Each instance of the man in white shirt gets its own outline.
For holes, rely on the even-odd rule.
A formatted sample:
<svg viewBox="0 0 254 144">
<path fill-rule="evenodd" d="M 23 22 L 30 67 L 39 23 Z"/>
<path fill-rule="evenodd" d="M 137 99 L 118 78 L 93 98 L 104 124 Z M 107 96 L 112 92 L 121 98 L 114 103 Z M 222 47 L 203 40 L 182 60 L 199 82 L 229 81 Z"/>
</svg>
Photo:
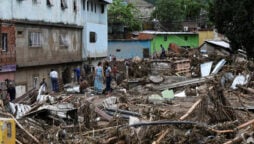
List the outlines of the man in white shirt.
<svg viewBox="0 0 254 144">
<path fill-rule="evenodd" d="M 57 92 L 58 92 L 58 75 L 57 71 L 56 71 L 53 69 L 52 68 L 50 74 L 51 82 L 52 86 L 51 84 L 52 88 L 52 91 Z"/>
</svg>

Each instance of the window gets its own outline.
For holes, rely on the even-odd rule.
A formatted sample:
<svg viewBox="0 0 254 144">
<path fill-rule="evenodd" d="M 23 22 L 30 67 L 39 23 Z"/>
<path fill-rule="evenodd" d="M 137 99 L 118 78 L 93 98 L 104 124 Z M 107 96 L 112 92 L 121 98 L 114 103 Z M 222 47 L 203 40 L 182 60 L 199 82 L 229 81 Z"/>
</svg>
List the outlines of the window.
<svg viewBox="0 0 254 144">
<path fill-rule="evenodd" d="M 167 41 L 167 35 L 164 36 L 164 41 Z"/>
<path fill-rule="evenodd" d="M 104 13 L 105 9 L 104 11 L 104 4 L 101 4 L 101 13 Z"/>
<path fill-rule="evenodd" d="M 77 5 L 76 0 L 74 0 L 73 3 L 73 8 L 74 12 L 77 12 Z"/>
<path fill-rule="evenodd" d="M 8 37 L 7 33 L 2 33 L 2 51 L 7 51 L 8 49 Z"/>
<path fill-rule="evenodd" d="M 93 2 L 91 0 L 91 11 L 93 11 Z"/>
<path fill-rule="evenodd" d="M 53 7 L 53 1 L 51 0 L 47 0 L 47 6 L 51 7 L 52 5 Z"/>
<path fill-rule="evenodd" d="M 83 10 L 85 10 L 86 6 L 86 4 L 85 0 L 82 1 L 83 6 Z"/>
<path fill-rule="evenodd" d="M 96 3 L 94 3 L 94 8 L 96 14 Z"/>
<path fill-rule="evenodd" d="M 121 52 L 121 49 L 116 49 L 116 52 Z"/>
<path fill-rule="evenodd" d="M 33 3 L 36 4 L 39 2 L 37 0 L 33 0 Z"/>
<path fill-rule="evenodd" d="M 23 31 L 17 31 L 17 35 L 21 36 L 22 34 L 23 36 Z"/>
<path fill-rule="evenodd" d="M 68 48 L 69 44 L 68 45 L 67 35 L 65 34 L 60 34 L 59 39 L 59 45 L 62 47 Z"/>
<path fill-rule="evenodd" d="M 42 37 L 41 32 L 30 32 L 29 37 L 29 46 L 32 47 L 41 47 L 42 45 Z"/>
<path fill-rule="evenodd" d="M 33 87 L 36 88 L 37 88 L 38 82 L 39 77 L 37 76 L 33 76 Z"/>
<path fill-rule="evenodd" d="M 87 1 L 87 11 L 89 11 L 89 1 Z"/>
<path fill-rule="evenodd" d="M 91 43 L 95 43 L 96 41 L 96 33 L 94 32 L 90 32 L 90 41 Z"/>
<path fill-rule="evenodd" d="M 67 7 L 67 5 L 66 0 L 61 0 L 61 7 L 62 9 L 66 9 Z"/>
</svg>

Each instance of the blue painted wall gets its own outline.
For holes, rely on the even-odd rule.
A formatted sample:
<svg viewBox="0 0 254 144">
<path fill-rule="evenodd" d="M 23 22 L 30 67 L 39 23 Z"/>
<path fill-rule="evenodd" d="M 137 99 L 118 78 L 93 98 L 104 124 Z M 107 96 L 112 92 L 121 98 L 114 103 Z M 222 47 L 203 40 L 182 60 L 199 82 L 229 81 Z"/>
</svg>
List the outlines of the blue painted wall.
<svg viewBox="0 0 254 144">
<path fill-rule="evenodd" d="M 116 56 L 116 58 L 126 59 L 128 58 L 132 58 L 136 56 L 141 57 L 139 58 L 144 58 L 143 55 L 143 49 L 147 49 L 150 53 L 151 41 L 149 40 L 109 40 L 108 43 L 108 55 L 111 55 L 109 54 Z"/>
</svg>

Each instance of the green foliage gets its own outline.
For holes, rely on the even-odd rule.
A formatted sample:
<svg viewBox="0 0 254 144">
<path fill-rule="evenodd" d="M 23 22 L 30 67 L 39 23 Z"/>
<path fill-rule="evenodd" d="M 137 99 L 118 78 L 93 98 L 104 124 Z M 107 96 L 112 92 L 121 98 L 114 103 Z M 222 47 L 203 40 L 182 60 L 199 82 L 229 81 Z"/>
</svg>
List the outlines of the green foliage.
<svg viewBox="0 0 254 144">
<path fill-rule="evenodd" d="M 181 22 L 188 20 L 189 21 L 196 21 L 200 16 L 202 10 L 205 11 L 208 7 L 208 0 L 157 0 L 156 3 L 156 8 L 154 12 L 153 13 L 153 18 L 155 18 L 159 20 L 163 25 L 165 28 L 166 26 L 168 30 L 180 30 L 181 28 Z"/>
<path fill-rule="evenodd" d="M 231 46 L 235 52 L 236 50 L 240 48 L 246 49 L 248 57 L 253 57 L 254 51 L 253 52 L 254 42 L 253 43 L 254 35 L 254 4 L 252 0 L 243 0 L 239 1 L 233 0 L 214 0 L 210 5 L 210 19 L 214 22 L 216 29 L 217 27 L 218 32 L 223 34 L 229 39 Z"/>
<path fill-rule="evenodd" d="M 113 0 L 113 3 L 109 6 L 108 13 L 108 20 L 109 24 L 113 24 L 122 25 L 126 26 L 129 30 L 133 31 L 134 30 L 140 30 L 141 28 L 141 23 L 136 16 L 140 15 L 139 14 L 139 11 L 131 4 L 130 3 L 128 4 L 124 2 L 122 1 L 124 0 Z"/>
<path fill-rule="evenodd" d="M 184 17 L 184 11 L 181 7 L 181 0 L 157 0 L 156 3 L 156 7 L 152 14 L 153 18 L 156 18 L 166 29 L 170 30 L 174 30 L 179 29 L 179 26 L 182 21 L 183 21 Z"/>
<path fill-rule="evenodd" d="M 181 0 L 181 9 L 185 10 L 184 11 L 185 19 L 188 20 L 196 19 L 200 14 L 201 9 L 205 7 L 205 4 L 200 2 L 199 0 Z"/>
</svg>

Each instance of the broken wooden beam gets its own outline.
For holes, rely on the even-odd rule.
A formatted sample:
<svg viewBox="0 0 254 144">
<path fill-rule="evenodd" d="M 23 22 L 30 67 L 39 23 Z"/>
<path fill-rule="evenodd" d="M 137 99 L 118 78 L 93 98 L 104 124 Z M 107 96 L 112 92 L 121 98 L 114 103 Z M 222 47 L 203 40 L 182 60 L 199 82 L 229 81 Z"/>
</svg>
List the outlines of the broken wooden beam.
<svg viewBox="0 0 254 144">
<path fill-rule="evenodd" d="M 188 121 L 153 121 L 151 122 L 140 122 L 129 125 L 131 127 L 136 127 L 145 126 L 160 125 L 179 125 L 183 124 L 196 125 L 201 125 L 200 123 Z"/>
<path fill-rule="evenodd" d="M 101 110 L 97 107 L 95 105 L 95 112 L 105 119 L 109 121 L 110 121 L 114 118 L 113 117 L 109 115 L 105 112 Z"/>
<path fill-rule="evenodd" d="M 94 111 L 99 115 L 105 119 L 109 121 L 110 121 L 114 118 L 113 117 L 109 115 L 105 112 L 100 109 L 96 106 L 94 106 Z M 92 104 L 93 104 L 92 101 L 94 99 L 87 99 L 88 102 Z"/>
<path fill-rule="evenodd" d="M 237 85 L 237 87 L 246 91 L 250 93 L 254 94 L 254 89 L 248 87 L 240 86 L 242 85 Z"/>
<path fill-rule="evenodd" d="M 167 84 L 158 86 L 154 86 L 153 89 L 158 90 L 173 89 L 171 88 L 183 87 L 183 86 L 195 84 L 200 83 L 207 82 L 205 81 L 209 80 L 213 78 L 213 76 L 206 76 L 208 77 L 196 78 L 183 81 L 170 84 Z"/>
<path fill-rule="evenodd" d="M 105 130 L 116 129 L 120 127 L 123 127 L 123 125 L 117 125 L 119 126 L 114 126 L 105 128 L 99 129 L 88 131 L 81 135 L 83 135 L 83 136 L 93 133 L 100 132 Z"/>
<path fill-rule="evenodd" d="M 160 135 L 158 139 L 151 144 L 160 144 L 160 142 L 166 135 L 166 133 L 167 135 L 169 131 L 169 127 L 168 129 L 164 130 L 164 132 Z"/>
<path fill-rule="evenodd" d="M 231 133 L 243 128 L 244 128 L 252 124 L 254 124 L 254 119 L 251 120 L 238 126 L 234 129 L 224 130 L 220 130 L 210 129 L 213 131 L 220 134 L 223 133 Z"/>
<path fill-rule="evenodd" d="M 180 116 L 180 120 L 183 120 L 190 115 L 193 111 L 198 105 L 202 100 L 203 99 L 198 99 L 200 100 L 196 101 L 186 113 L 187 114 L 184 114 L 181 118 Z"/>
</svg>

